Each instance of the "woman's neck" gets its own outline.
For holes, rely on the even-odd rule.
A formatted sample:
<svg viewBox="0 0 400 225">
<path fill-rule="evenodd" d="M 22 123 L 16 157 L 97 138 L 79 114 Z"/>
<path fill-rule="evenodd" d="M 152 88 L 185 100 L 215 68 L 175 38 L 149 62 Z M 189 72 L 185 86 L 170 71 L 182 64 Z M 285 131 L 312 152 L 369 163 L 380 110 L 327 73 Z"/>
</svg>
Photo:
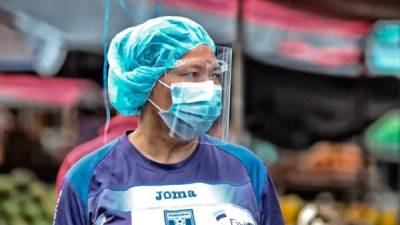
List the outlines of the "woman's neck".
<svg viewBox="0 0 400 225">
<path fill-rule="evenodd" d="M 190 141 L 184 141 L 175 137 L 170 136 L 168 127 L 164 123 L 159 116 L 157 112 L 146 107 L 144 110 L 152 111 L 144 113 L 140 116 L 140 120 L 138 128 L 128 136 L 130 142 L 146 157 L 152 160 L 160 163 L 169 164 L 176 163 L 182 161 L 191 155 L 196 148 L 198 142 L 197 138 Z"/>
</svg>

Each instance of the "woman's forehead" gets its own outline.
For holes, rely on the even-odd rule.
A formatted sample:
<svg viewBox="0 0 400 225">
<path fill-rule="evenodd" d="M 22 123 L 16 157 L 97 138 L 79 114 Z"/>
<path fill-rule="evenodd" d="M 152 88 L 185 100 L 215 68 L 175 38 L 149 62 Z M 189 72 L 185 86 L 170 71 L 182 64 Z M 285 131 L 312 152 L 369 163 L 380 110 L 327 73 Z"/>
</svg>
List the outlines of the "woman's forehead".
<svg viewBox="0 0 400 225">
<path fill-rule="evenodd" d="M 211 49 L 211 48 L 204 44 L 202 45 L 197 46 L 186 53 L 180 60 L 186 60 L 199 59 L 199 60 L 212 62 L 216 60 L 216 59 L 215 55 Z"/>
</svg>

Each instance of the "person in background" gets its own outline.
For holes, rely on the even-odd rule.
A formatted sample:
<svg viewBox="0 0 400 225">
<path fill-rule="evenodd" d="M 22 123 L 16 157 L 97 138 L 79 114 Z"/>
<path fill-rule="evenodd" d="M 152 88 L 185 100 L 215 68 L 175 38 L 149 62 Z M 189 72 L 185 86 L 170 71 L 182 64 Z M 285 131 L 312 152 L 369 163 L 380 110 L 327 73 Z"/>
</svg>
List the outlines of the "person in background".
<svg viewBox="0 0 400 225">
<path fill-rule="evenodd" d="M 182 225 L 240 224 L 253 225 L 284 225 L 283 219 L 273 183 L 263 162 L 248 149 L 244 147 L 223 142 L 206 134 L 208 130 L 223 114 L 221 73 L 228 65 L 217 60 L 216 53 L 217 47 L 202 26 L 187 18 L 170 16 L 151 19 L 140 25 L 123 30 L 112 39 L 108 53 L 109 68 L 108 89 L 111 103 L 120 114 L 126 116 L 139 116 L 139 126 L 132 132 L 128 132 L 76 163 L 70 170 L 64 179 L 56 209 L 54 225 L 118 225 L 127 224 Z"/>
</svg>

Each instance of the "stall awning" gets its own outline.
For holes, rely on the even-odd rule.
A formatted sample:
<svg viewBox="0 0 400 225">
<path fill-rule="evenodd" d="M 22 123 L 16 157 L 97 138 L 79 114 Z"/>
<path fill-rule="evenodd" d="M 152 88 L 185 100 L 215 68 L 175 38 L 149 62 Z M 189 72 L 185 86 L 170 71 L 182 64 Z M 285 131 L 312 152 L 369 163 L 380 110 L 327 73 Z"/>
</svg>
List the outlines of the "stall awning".
<svg viewBox="0 0 400 225">
<path fill-rule="evenodd" d="M 212 37 L 215 42 L 221 44 L 231 44 L 234 42 L 237 35 L 236 24 L 236 20 L 238 13 L 238 6 L 237 1 L 225 0 L 164 0 L 160 8 L 160 15 L 163 16 L 169 15 L 182 16 L 192 19 L 205 27 L 205 28 Z"/>
<path fill-rule="evenodd" d="M 43 107 L 72 107 L 76 106 L 91 107 L 101 104 L 101 90 L 96 83 L 91 81 L 82 79 L 60 78 L 47 78 L 30 75 L 20 74 L 16 75 L 12 74 L 0 74 L 0 105 L 11 107 L 22 107 L 26 106 Z"/>
<path fill-rule="evenodd" d="M 244 24 L 244 51 L 250 56 L 262 62 L 287 68 L 322 74 L 326 74 L 344 76 L 356 76 L 363 72 L 363 64 L 362 60 L 363 50 L 363 41 L 371 26 L 369 22 L 361 20 L 354 20 L 339 18 L 329 17 L 295 9 L 269 1 L 261 0 L 246 0 L 244 6 L 243 12 Z"/>
<path fill-rule="evenodd" d="M 400 20 L 383 20 L 377 22 L 374 26 L 368 37 L 366 53 L 366 60 L 367 68 L 370 74 L 374 76 L 392 75 L 396 77 L 400 78 Z"/>
</svg>

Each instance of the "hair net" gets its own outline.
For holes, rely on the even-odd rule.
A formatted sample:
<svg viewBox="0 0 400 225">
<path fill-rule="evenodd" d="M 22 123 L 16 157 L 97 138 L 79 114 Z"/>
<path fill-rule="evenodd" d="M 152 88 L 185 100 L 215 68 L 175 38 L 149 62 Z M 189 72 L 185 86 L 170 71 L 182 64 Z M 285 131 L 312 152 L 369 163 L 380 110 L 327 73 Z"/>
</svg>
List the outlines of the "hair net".
<svg viewBox="0 0 400 225">
<path fill-rule="evenodd" d="M 109 67 L 108 90 L 111 103 L 118 112 L 122 115 L 137 115 L 140 109 L 146 102 L 154 85 L 161 75 L 168 70 L 172 68 L 176 61 L 180 59 L 187 52 L 198 45 L 205 44 L 209 46 L 214 53 L 216 46 L 213 41 L 202 26 L 187 18 L 169 16 L 167 17 L 161 17 L 149 20 L 142 24 L 137 26 L 128 28 L 117 34 L 111 42 L 108 54 Z"/>
</svg>

